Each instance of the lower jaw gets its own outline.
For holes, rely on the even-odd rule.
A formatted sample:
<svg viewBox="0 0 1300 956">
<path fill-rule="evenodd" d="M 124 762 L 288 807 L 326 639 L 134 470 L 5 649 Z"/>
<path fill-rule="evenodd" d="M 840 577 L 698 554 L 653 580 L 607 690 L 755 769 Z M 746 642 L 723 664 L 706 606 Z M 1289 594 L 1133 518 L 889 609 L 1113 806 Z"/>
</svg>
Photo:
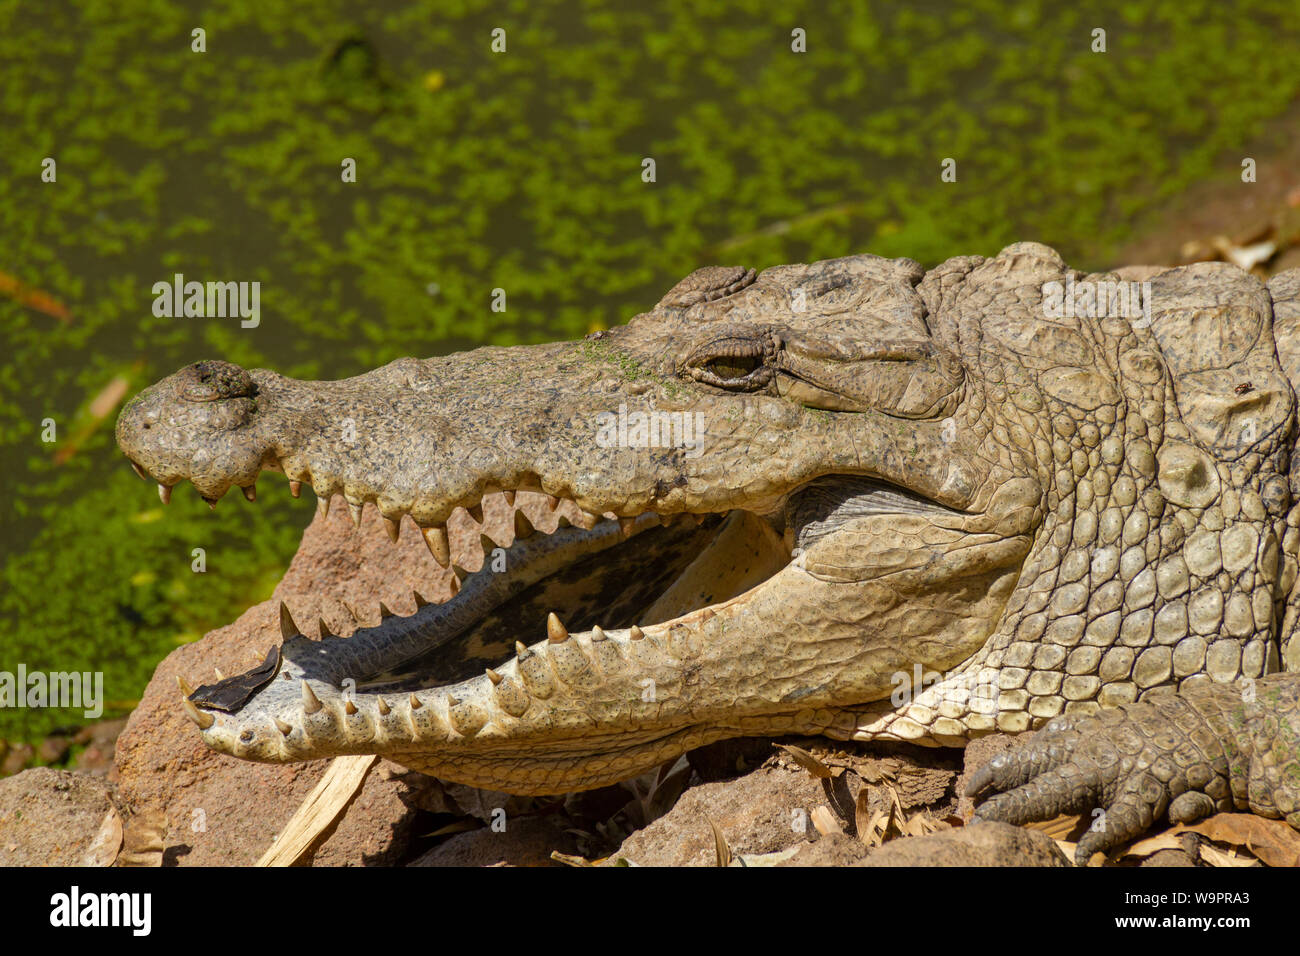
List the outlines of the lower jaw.
<svg viewBox="0 0 1300 956">
<path fill-rule="evenodd" d="M 487 675 L 476 659 L 472 678 L 459 666 L 459 680 L 435 685 L 396 673 L 359 673 L 350 686 L 343 678 L 350 668 L 329 666 L 328 658 L 364 659 L 365 633 L 320 642 L 297 636 L 285 640 L 278 674 L 246 707 L 234 713 L 218 713 L 203 737 L 214 748 L 245 759 L 284 762 L 355 753 L 380 753 L 408 766 L 457 781 L 523 793 L 560 792 L 597 786 L 632 775 L 690 748 L 734 734 L 735 730 L 653 719 L 655 683 L 676 683 L 680 660 L 674 633 L 694 616 L 712 615 L 711 605 L 741 594 L 785 565 L 790 557 L 772 527 L 752 514 L 735 512 L 663 535 L 654 518 L 615 549 L 645 552 L 656 533 L 660 539 L 651 559 L 671 553 L 674 540 L 700 539 L 698 553 L 687 553 L 674 580 L 640 608 L 625 610 L 624 626 L 555 633 L 504 663 L 495 655 Z M 458 602 L 475 601 L 476 589 L 501 584 L 479 573 L 466 581 L 454 602 L 425 608 L 418 614 L 444 615 Z M 480 623 L 455 639 L 455 647 L 492 648 Z M 610 521 L 591 533 L 569 528 L 570 536 L 621 533 Z M 414 618 L 389 618 L 379 628 L 397 629 Z M 193 695 L 200 702 L 210 687 Z"/>
</svg>

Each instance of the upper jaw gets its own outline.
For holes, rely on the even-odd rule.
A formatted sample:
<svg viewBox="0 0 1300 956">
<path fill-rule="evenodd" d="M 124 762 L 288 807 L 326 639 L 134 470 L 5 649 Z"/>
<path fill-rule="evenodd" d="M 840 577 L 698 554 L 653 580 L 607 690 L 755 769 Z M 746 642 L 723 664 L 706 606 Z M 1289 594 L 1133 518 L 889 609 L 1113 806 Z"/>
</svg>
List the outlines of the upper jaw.
<svg viewBox="0 0 1300 956">
<path fill-rule="evenodd" d="M 721 513 L 738 507 L 761 513 L 775 512 L 793 489 L 824 474 L 872 474 L 960 510 L 977 507 L 978 475 L 963 464 L 966 450 L 941 439 L 941 422 L 904 420 L 873 412 L 833 413 L 807 409 L 774 395 L 721 394 L 656 374 L 629 374 L 621 365 L 583 350 L 584 342 L 479 351 L 425 362 L 406 358 L 361 376 L 336 382 L 301 382 L 261 370 L 248 373 L 256 394 L 195 403 L 179 395 L 182 372 L 154 386 L 124 410 L 118 425 L 119 444 L 140 470 L 158 480 L 166 500 L 173 485 L 188 477 L 211 503 L 236 486 L 251 498 L 261 471 L 280 471 L 290 480 L 293 493 L 309 483 L 323 501 L 341 494 L 356 514 L 369 501 L 394 525 L 407 515 L 439 539 L 454 510 L 477 511 L 484 496 L 495 491 L 535 491 L 576 502 L 589 525 L 602 513 L 631 518 L 640 514 Z M 667 424 L 667 434 L 637 432 L 637 415 Z M 172 429 L 160 442 L 159 425 Z"/>
</svg>

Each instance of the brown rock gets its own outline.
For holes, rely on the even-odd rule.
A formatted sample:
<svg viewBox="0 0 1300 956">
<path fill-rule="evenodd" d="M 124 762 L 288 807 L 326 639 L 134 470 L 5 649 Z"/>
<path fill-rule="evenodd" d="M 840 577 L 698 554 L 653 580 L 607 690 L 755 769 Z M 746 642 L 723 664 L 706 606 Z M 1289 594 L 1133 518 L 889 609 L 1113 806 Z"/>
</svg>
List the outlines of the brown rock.
<svg viewBox="0 0 1300 956">
<path fill-rule="evenodd" d="M 766 766 L 734 780 L 706 783 L 687 790 L 668 813 L 624 841 L 609 861 L 615 864 L 620 857 L 642 866 L 714 866 L 717 858 L 710 820 L 718 825 L 733 856 L 744 854 L 764 854 L 784 850 L 817 836 L 809 819 L 814 808 L 827 802 L 821 784 L 805 771 Z"/>
<path fill-rule="evenodd" d="M 115 857 L 121 833 L 120 813 L 113 787 L 101 779 L 38 766 L 0 781 L 0 866 L 62 866 L 109 865 Z"/>
<path fill-rule="evenodd" d="M 68 737 L 60 735 L 51 735 L 41 740 L 36 752 L 38 759 L 44 764 L 55 764 L 61 762 L 70 748 L 71 743 Z"/>
<path fill-rule="evenodd" d="M 82 728 L 74 739 L 74 743 L 85 746 L 76 759 L 76 770 L 98 776 L 103 776 L 112 781 L 116 781 L 116 769 L 113 762 L 116 740 L 128 722 L 124 719 L 100 721 Z"/>
<path fill-rule="evenodd" d="M 447 598 L 449 573 L 436 566 L 415 527 L 405 521 L 398 544 L 391 544 L 376 510 L 367 505 L 361 530 L 355 533 L 342 498 L 335 498 L 329 519 L 315 518 L 272 600 L 251 608 L 235 622 L 173 652 L 160 665 L 117 742 L 116 757 L 122 796 L 136 811 L 161 810 L 168 822 L 166 861 L 187 865 L 250 865 L 260 858 L 318 781 L 328 762 L 277 765 L 248 763 L 207 749 L 179 706 L 178 674 L 196 685 L 213 679 L 215 666 L 230 676 L 259 662 L 269 646 L 280 643 L 278 607 L 284 599 L 301 629 L 314 637 L 321 616 L 339 636 L 348 636 L 359 626 L 342 601 L 355 608 L 364 625 L 378 622 L 380 601 L 400 615 L 415 612 L 413 589 L 433 601 Z M 314 854 L 315 865 L 389 864 L 400 861 L 415 812 L 405 801 L 412 787 L 396 764 L 378 763 L 339 823 Z M 457 526 L 453 544 L 478 546 L 476 530 Z"/>
<path fill-rule="evenodd" d="M 22 771 L 34 757 L 34 749 L 30 744 L 19 743 L 11 745 L 8 752 L 0 766 L 0 777 L 15 775 Z"/>
<path fill-rule="evenodd" d="M 1051 837 L 1042 832 L 1001 823 L 982 822 L 924 836 L 895 839 L 874 850 L 861 865 L 869 867 L 919 866 L 930 867 L 963 866 L 1043 866 L 1062 867 L 1071 865 Z"/>
<path fill-rule="evenodd" d="M 856 837 L 841 833 L 832 833 L 820 838 L 815 842 L 801 846 L 795 856 L 788 860 L 778 863 L 777 867 L 832 867 L 860 865 L 869 854 L 869 850 Z"/>
<path fill-rule="evenodd" d="M 453 835 L 409 864 L 416 867 L 439 866 L 561 866 L 550 857 L 553 850 L 570 855 L 576 853 L 576 840 L 564 828 L 562 821 L 555 818 L 525 817 L 508 823 L 505 832 L 496 832 L 490 827 Z"/>
</svg>

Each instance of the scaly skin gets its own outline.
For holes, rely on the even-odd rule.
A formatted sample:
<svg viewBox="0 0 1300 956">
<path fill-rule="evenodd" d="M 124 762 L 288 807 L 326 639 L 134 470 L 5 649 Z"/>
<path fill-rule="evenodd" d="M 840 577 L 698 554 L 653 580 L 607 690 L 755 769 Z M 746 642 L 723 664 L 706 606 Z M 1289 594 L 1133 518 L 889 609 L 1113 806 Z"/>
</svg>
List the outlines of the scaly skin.
<svg viewBox="0 0 1300 956">
<path fill-rule="evenodd" d="M 970 780 L 968 795 L 999 791 L 979 805 L 974 818 L 1019 824 L 1067 813 L 1095 813 L 1092 825 L 1077 844 L 1076 863 L 1084 866 L 1093 854 L 1126 843 L 1166 815 L 1171 823 L 1190 823 L 1216 812 L 1247 809 L 1266 817 L 1283 819 L 1300 830 L 1300 678 L 1288 673 L 1241 685 L 1205 685 L 1108 710 L 1093 716 L 1055 718 L 1016 748 L 993 759 Z"/>
<path fill-rule="evenodd" d="M 1077 275 L 1048 247 L 1022 242 L 993 258 L 957 257 L 926 273 L 913 261 L 861 256 L 763 271 L 713 266 L 686 277 L 652 311 L 585 341 L 402 360 L 344 382 L 302 382 L 213 361 L 186 368 L 142 393 L 121 413 L 117 441 L 140 470 L 169 488 L 187 478 L 210 501 L 270 470 L 347 500 L 355 515 L 371 500 L 395 528 L 409 514 L 445 566 L 447 517 L 497 491 L 532 490 L 577 502 L 584 524 L 541 539 L 525 521 L 510 548 L 507 575 L 467 577 L 453 601 L 361 631 L 349 639 L 308 640 L 284 614 L 284 643 L 266 671 L 187 694 L 186 706 L 211 746 L 247 759 L 279 761 L 373 752 L 449 779 L 526 794 L 596 787 L 643 771 L 692 747 L 730 736 L 800 733 L 954 746 L 993 729 L 1019 733 L 1061 716 L 1074 721 L 1175 688 L 1186 695 L 1294 665 L 1300 515 L 1292 503 L 1300 270 L 1264 284 L 1231 266 L 1207 263 L 1151 274 L 1152 322 L 1046 314 L 1044 283 L 1117 277 Z M 600 441 L 595 415 L 620 408 L 699 415 L 696 449 L 614 447 Z M 920 670 L 923 684 L 899 700 L 899 680 Z"/>
</svg>

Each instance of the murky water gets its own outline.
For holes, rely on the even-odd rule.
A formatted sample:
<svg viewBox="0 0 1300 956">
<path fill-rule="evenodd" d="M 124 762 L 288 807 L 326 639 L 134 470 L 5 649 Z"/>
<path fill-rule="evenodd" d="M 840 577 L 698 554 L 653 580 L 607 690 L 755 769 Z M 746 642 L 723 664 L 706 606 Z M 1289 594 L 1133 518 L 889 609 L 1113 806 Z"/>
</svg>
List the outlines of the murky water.
<svg viewBox="0 0 1300 956">
<path fill-rule="evenodd" d="M 255 508 L 230 500 L 213 515 L 182 491 L 166 514 L 115 453 L 110 433 L 119 398 L 190 361 L 213 356 L 311 378 L 352 374 L 400 356 L 579 335 L 627 319 L 694 267 L 720 261 L 758 266 L 865 251 L 935 262 L 950 254 L 993 251 L 1016 238 L 1049 240 L 1078 266 L 1102 265 L 1140 212 L 1199 178 L 1234 175 L 1242 144 L 1295 99 L 1297 24 L 1287 3 L 1111 5 L 1088 14 L 1051 4 L 687 3 L 375 2 L 59 3 L 0 2 L 0 339 L 7 357 L 0 380 L 0 558 L 1 668 L 103 669 L 110 699 L 128 707 L 160 657 L 269 593 L 312 507 L 269 486 Z M 154 316 L 152 286 L 179 273 L 192 280 L 260 282 L 261 321 Z M 0 736 L 28 735 L 71 715 L 0 710 Z M 207 572 L 191 570 L 196 547 L 206 549 Z M 507 311 L 492 311 L 493 289 L 506 290 Z M 1106 30 L 1107 52 L 1092 52 L 1096 28 Z M 955 160 L 956 182 L 940 181 L 946 158 Z M 56 161 L 56 181 L 42 182 L 44 159 Z M 346 159 L 355 160 L 356 182 L 342 181 Z M 493 30 L 504 30 L 505 52 L 493 52 Z"/>
</svg>

